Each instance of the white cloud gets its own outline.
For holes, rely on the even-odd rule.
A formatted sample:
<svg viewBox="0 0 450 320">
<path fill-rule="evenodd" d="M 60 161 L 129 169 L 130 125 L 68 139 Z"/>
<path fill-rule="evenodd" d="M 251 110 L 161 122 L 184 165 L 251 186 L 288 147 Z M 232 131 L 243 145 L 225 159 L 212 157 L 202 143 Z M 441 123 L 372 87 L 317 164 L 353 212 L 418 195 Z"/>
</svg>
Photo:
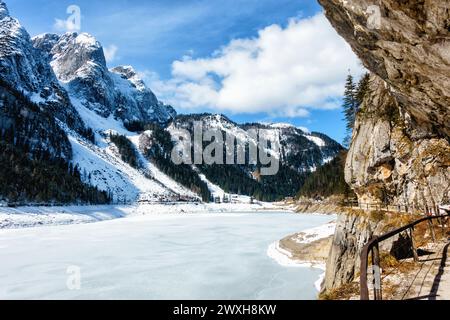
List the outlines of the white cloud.
<svg viewBox="0 0 450 320">
<path fill-rule="evenodd" d="M 80 29 L 79 27 L 70 20 L 55 19 L 54 25 L 53 26 L 55 30 L 62 32 L 66 32 L 79 31 Z"/>
<path fill-rule="evenodd" d="M 215 109 L 219 112 L 248 113 L 264 112 L 274 115 L 282 115 L 286 117 L 307 117 L 311 108 L 330 109 L 339 107 L 338 99 L 342 96 L 345 80 L 350 68 L 354 74 L 360 74 L 363 70 L 357 58 L 349 46 L 336 32 L 322 14 L 304 19 L 291 19 L 285 29 L 278 25 L 271 25 L 260 31 L 255 39 L 237 39 L 213 53 L 210 57 L 196 59 L 186 56 L 172 64 L 172 80 L 160 81 L 153 73 L 150 77 L 150 86 L 160 98 L 177 107 L 189 111 L 207 108 Z"/>
<path fill-rule="evenodd" d="M 107 62 L 109 63 L 114 61 L 117 57 L 118 47 L 115 45 L 109 45 L 108 47 L 104 47 L 103 49 L 106 61 Z"/>
</svg>

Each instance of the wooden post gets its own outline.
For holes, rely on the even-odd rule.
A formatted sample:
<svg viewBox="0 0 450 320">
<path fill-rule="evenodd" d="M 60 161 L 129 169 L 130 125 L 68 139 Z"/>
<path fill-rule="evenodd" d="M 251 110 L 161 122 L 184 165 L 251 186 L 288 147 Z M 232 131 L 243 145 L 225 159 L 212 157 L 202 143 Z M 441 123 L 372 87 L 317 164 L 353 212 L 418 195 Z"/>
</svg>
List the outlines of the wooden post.
<svg viewBox="0 0 450 320">
<path fill-rule="evenodd" d="M 434 225 L 431 219 L 430 221 L 429 219 L 428 223 L 432 239 L 433 242 L 436 243 L 436 238 L 434 229 Z"/>
<path fill-rule="evenodd" d="M 409 229 L 410 236 L 412 248 L 414 259 L 415 262 L 418 262 L 419 260 L 417 251 L 414 236 L 414 227 L 413 227 Z"/>
<path fill-rule="evenodd" d="M 374 300 L 382 300 L 381 276 L 380 257 L 379 245 L 377 242 L 376 244 L 372 250 L 372 270 L 373 274 L 374 296 Z"/>
</svg>

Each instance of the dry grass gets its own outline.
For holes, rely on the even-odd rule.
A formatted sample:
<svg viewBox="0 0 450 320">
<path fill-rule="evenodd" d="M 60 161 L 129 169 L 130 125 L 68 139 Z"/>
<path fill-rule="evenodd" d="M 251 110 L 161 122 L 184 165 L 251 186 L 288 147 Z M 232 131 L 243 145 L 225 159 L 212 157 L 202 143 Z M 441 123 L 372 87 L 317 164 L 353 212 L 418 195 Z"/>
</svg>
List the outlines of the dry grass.
<svg viewBox="0 0 450 320">
<path fill-rule="evenodd" d="M 399 272 L 403 273 L 404 272 L 408 272 L 413 270 L 419 265 L 413 261 L 407 260 L 398 260 L 392 255 L 388 252 L 383 252 L 383 250 L 380 254 L 380 266 L 384 274 L 389 274 Z M 369 256 L 368 261 L 368 266 L 372 265 L 372 258 L 373 257 Z"/>
<path fill-rule="evenodd" d="M 391 269 L 396 268 L 399 266 L 400 262 L 393 256 L 389 253 L 385 252 L 381 252 L 380 255 L 380 264 L 383 269 Z"/>
<path fill-rule="evenodd" d="M 348 300 L 354 297 L 355 297 L 359 296 L 360 292 L 360 290 L 359 283 L 353 282 L 351 283 L 342 285 L 341 287 L 335 289 L 329 290 L 326 292 L 320 294 L 319 297 L 320 300 Z"/>
<path fill-rule="evenodd" d="M 382 211 L 372 211 L 369 213 L 369 217 L 372 221 L 379 222 L 384 221 L 386 218 L 387 213 Z"/>
<path fill-rule="evenodd" d="M 383 231 L 388 232 L 406 225 L 415 221 L 421 218 L 423 218 L 423 216 L 410 214 L 392 213 L 386 213 L 384 221 L 386 221 L 386 223 L 383 229 Z"/>
</svg>

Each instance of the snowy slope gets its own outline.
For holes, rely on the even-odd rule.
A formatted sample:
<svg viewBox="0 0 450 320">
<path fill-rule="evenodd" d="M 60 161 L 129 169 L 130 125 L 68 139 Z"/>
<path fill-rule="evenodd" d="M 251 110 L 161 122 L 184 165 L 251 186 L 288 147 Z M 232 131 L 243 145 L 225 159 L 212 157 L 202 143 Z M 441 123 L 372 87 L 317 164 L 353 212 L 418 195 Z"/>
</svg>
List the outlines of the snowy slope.
<svg viewBox="0 0 450 320">
<path fill-rule="evenodd" d="M 196 199 L 199 197 L 190 190 L 181 185 L 165 174 L 154 165 L 149 162 L 142 154 L 141 139 L 144 136 L 151 136 L 151 131 L 147 131 L 139 135 L 128 135 L 127 137 L 133 144 L 138 152 L 139 161 L 148 174 L 157 182 L 173 193 L 179 195 Z M 141 195 L 141 200 L 147 200 L 145 195 Z"/>
<path fill-rule="evenodd" d="M 68 135 L 73 151 L 73 157 L 72 161 L 80 167 L 84 181 L 97 187 L 102 190 L 111 192 L 116 202 L 130 201 L 133 202 L 144 199 L 148 202 L 177 201 L 180 195 L 186 196 L 195 197 L 194 193 L 179 185 L 147 162 L 141 155 L 140 157 L 141 163 L 144 165 L 142 169 L 138 170 L 123 162 L 115 146 L 109 142 L 107 138 L 102 138 L 100 145 L 102 146 L 95 145 L 85 140 L 69 129 L 64 124 L 60 122 L 60 126 L 65 130 Z M 128 133 L 130 141 L 134 142 L 138 140 L 139 136 L 126 131 L 122 128 L 122 133 Z"/>
</svg>

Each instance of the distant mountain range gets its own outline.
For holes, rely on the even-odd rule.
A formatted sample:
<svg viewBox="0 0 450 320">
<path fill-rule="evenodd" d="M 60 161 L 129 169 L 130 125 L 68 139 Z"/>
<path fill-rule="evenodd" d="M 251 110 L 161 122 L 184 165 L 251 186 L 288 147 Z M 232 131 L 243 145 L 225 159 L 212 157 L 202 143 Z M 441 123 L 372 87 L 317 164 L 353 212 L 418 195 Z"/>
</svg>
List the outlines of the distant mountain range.
<svg viewBox="0 0 450 320">
<path fill-rule="evenodd" d="M 173 107 L 163 104 L 148 87 L 131 66 L 119 66 L 108 70 L 102 45 L 87 33 L 45 34 L 31 38 L 18 21 L 10 16 L 5 3 L 0 1 L 0 120 L 2 159 L 5 167 L 14 168 L 10 154 L 19 151 L 25 154 L 23 166 L 31 170 L 22 170 L 20 182 L 14 175 L 0 172 L 1 183 L 11 187 L 0 191 L 0 198 L 7 201 L 44 202 L 53 201 L 74 202 L 137 201 L 208 200 L 216 193 L 236 193 L 255 197 L 262 200 L 275 200 L 296 194 L 309 174 L 322 165 L 331 161 L 343 150 L 342 146 L 324 134 L 306 132 L 288 124 L 237 124 L 222 115 L 203 114 L 191 115 L 178 115 Z M 205 128 L 215 128 L 235 136 L 242 141 L 251 142 L 246 130 L 251 128 L 268 130 L 272 138 L 280 143 L 281 149 L 278 156 L 281 166 L 279 174 L 272 177 L 257 176 L 258 165 L 185 165 L 176 167 L 169 159 L 176 129 L 182 128 L 192 130 L 193 121 L 202 121 Z M 43 190 L 31 195 L 28 186 L 42 180 L 42 173 L 38 178 L 36 172 L 45 172 L 45 167 L 51 165 L 69 171 L 71 178 L 57 190 Z M 77 181 L 77 188 L 73 187 L 73 178 Z"/>
</svg>

